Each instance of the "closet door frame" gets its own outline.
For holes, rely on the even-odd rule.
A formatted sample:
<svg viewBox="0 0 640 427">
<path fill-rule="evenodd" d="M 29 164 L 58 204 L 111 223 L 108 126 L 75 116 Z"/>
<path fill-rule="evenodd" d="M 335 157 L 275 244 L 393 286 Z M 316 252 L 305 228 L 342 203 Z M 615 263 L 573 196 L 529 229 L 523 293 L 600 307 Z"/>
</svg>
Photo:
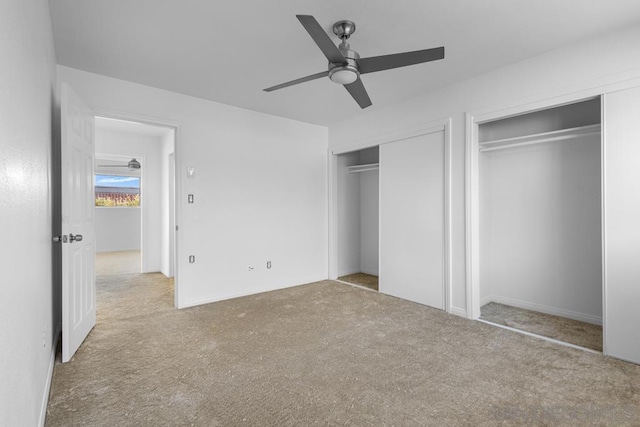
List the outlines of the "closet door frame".
<svg viewBox="0 0 640 427">
<path fill-rule="evenodd" d="M 466 306 L 467 318 L 477 320 L 480 316 L 480 200 L 480 178 L 479 125 L 485 123 L 512 117 L 598 98 L 600 98 L 601 110 L 601 127 L 604 128 L 604 96 L 602 90 L 593 89 L 519 105 L 490 110 L 484 110 L 473 113 L 466 113 L 465 140 L 466 138 L 465 159 L 466 182 L 465 187 L 466 264 Z M 601 157 L 600 161 L 601 171 L 601 208 L 602 292 L 603 354 L 607 354 L 605 333 L 606 315 L 605 246 L 604 205 L 604 177 L 604 157 L 605 149 L 604 132 L 601 132 Z"/>
<path fill-rule="evenodd" d="M 443 160 L 444 180 L 444 199 L 443 204 L 444 208 L 443 217 L 444 221 L 443 264 L 444 307 L 446 312 L 452 313 L 452 290 L 451 281 L 452 271 L 451 258 L 451 138 L 451 132 L 452 118 L 444 119 L 426 123 L 404 131 L 390 133 L 374 138 L 355 141 L 344 148 L 328 149 L 328 187 L 329 191 L 328 198 L 329 213 L 328 218 L 329 243 L 328 266 L 328 278 L 335 281 L 338 276 L 338 212 L 337 208 L 338 200 L 338 166 L 337 155 L 344 154 L 414 137 L 444 131 L 444 156 Z"/>
</svg>

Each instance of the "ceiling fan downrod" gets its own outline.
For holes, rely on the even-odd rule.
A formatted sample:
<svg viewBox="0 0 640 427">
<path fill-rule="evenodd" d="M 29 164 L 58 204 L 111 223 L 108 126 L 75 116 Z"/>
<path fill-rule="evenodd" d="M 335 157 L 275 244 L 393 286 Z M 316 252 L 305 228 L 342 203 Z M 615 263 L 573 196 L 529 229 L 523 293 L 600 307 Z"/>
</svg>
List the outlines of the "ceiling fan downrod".
<svg viewBox="0 0 640 427">
<path fill-rule="evenodd" d="M 359 77 L 359 71 L 357 61 L 360 57 L 358 53 L 351 49 L 347 41 L 351 35 L 355 32 L 356 28 L 355 23 L 347 20 L 343 20 L 335 23 L 333 27 L 333 31 L 342 41 L 338 48 L 340 52 L 344 57 L 347 62 L 346 64 L 329 63 L 328 76 L 332 82 L 343 85 L 350 84 L 356 81 Z"/>
</svg>

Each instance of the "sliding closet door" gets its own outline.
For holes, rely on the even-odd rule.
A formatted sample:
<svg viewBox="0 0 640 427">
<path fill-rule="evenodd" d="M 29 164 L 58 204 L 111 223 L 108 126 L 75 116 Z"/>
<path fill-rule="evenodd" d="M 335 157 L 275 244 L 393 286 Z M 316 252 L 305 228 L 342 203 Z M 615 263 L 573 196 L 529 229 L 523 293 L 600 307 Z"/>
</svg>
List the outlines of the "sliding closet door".
<svg viewBox="0 0 640 427">
<path fill-rule="evenodd" d="M 638 330 L 640 323 L 640 143 L 640 87 L 605 95 L 604 114 L 605 146 L 604 155 L 604 173 L 605 281 L 606 285 L 605 302 L 605 351 L 609 355 L 640 364 L 640 334 Z"/>
<path fill-rule="evenodd" d="M 384 293 L 444 310 L 444 132 L 440 131 L 403 140 L 380 145 L 380 277 L 379 290 Z"/>
</svg>

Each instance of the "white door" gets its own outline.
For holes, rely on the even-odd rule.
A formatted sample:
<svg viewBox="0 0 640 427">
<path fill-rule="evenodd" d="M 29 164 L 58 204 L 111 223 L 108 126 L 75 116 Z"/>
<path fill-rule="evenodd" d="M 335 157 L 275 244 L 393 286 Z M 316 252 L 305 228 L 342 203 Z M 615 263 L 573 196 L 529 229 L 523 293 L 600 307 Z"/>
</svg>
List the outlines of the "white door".
<svg viewBox="0 0 640 427">
<path fill-rule="evenodd" d="M 605 274 L 604 341 L 605 354 L 635 363 L 640 364 L 640 311 L 638 307 L 640 300 L 640 264 L 637 259 L 640 252 L 640 122 L 640 88 L 634 88 L 606 94 L 604 98 L 604 180 L 604 270 Z"/>
<path fill-rule="evenodd" d="M 441 131 L 380 145 L 380 277 L 379 290 L 384 293 L 444 310 L 444 229 L 444 132 Z"/>
<path fill-rule="evenodd" d="M 69 361 L 96 323 L 95 279 L 94 265 L 95 247 L 94 217 L 95 213 L 94 200 L 94 181 L 93 174 L 95 150 L 94 139 L 94 115 L 82 101 L 67 85 L 63 83 L 61 97 L 61 166 L 62 181 L 61 186 L 62 208 L 62 362 Z"/>
</svg>

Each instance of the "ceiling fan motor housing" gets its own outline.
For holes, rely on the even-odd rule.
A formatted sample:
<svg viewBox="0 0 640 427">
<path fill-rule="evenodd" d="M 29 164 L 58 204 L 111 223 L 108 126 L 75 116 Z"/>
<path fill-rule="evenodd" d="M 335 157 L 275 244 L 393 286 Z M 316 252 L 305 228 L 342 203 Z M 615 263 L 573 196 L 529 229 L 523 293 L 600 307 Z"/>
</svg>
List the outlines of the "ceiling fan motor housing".
<svg viewBox="0 0 640 427">
<path fill-rule="evenodd" d="M 344 85 L 352 83 L 358 79 L 359 73 L 357 61 L 360 57 L 358 53 L 350 48 L 350 45 L 344 40 L 339 46 L 340 51 L 346 60 L 347 64 L 329 63 L 329 77 L 333 82 Z"/>
</svg>

